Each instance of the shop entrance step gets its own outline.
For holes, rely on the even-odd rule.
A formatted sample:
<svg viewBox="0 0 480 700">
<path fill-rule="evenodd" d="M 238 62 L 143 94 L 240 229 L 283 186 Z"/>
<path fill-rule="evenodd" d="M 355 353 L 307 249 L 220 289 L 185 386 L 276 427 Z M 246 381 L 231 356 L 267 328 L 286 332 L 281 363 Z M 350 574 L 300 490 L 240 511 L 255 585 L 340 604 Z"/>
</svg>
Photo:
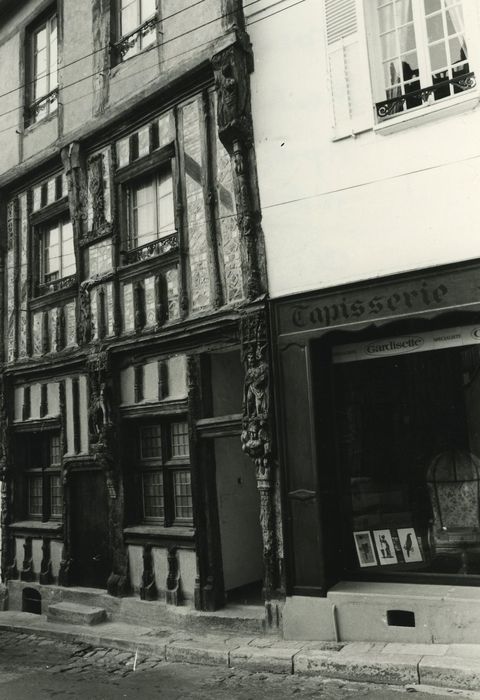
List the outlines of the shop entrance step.
<svg viewBox="0 0 480 700">
<path fill-rule="evenodd" d="M 106 621 L 107 617 L 105 608 L 89 606 L 70 602 L 60 602 L 62 603 L 52 604 L 48 606 L 47 620 L 50 622 L 57 622 L 84 625 L 94 625 Z"/>
</svg>

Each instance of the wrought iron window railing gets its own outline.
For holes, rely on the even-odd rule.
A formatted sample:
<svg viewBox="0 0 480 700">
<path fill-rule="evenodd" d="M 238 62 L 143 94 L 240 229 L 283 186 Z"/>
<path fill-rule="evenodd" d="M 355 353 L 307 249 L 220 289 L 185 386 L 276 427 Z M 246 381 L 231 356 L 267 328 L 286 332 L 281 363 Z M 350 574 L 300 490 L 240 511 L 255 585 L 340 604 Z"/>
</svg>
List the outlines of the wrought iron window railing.
<svg viewBox="0 0 480 700">
<path fill-rule="evenodd" d="M 58 101 L 59 90 L 58 86 L 52 90 L 48 93 L 39 98 L 26 107 L 26 122 L 34 122 L 39 114 L 44 109 L 48 106 L 53 104 Z"/>
<path fill-rule="evenodd" d="M 134 48 L 140 39 L 145 36 L 156 27 L 159 21 L 158 15 L 154 15 L 148 19 L 142 24 L 137 27 L 136 29 L 125 35 L 117 42 L 113 44 L 113 47 L 120 61 L 123 59 L 130 49 Z"/>
<path fill-rule="evenodd" d="M 71 288 L 75 286 L 77 279 L 76 272 L 74 274 L 60 278 L 54 279 L 50 279 L 38 284 L 38 294 L 40 295 L 55 291 Z"/>
<path fill-rule="evenodd" d="M 430 86 L 402 94 L 376 103 L 376 109 L 377 117 L 381 120 L 389 118 L 412 108 L 421 106 L 429 103 L 432 97 L 435 101 L 451 95 L 451 90 L 453 87 L 453 94 L 459 94 L 476 86 L 476 78 L 474 72 L 466 73 L 448 80 L 443 80 Z"/>
<path fill-rule="evenodd" d="M 128 264 L 148 259 L 152 257 L 166 254 L 172 252 L 176 252 L 179 246 L 178 239 L 178 233 L 174 232 L 168 236 L 154 240 L 132 250 L 122 251 L 123 263 Z"/>
</svg>

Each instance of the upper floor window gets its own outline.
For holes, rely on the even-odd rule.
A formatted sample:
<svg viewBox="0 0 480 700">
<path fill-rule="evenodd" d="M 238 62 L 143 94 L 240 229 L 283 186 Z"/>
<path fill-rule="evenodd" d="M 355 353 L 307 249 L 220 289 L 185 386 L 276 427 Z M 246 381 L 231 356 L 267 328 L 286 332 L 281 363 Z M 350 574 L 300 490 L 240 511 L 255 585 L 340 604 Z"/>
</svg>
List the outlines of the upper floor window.
<svg viewBox="0 0 480 700">
<path fill-rule="evenodd" d="M 58 89 L 57 16 L 55 12 L 31 29 L 29 40 L 30 47 L 30 66 L 29 95 L 30 95 L 27 123 L 35 123 L 56 111 L 58 103 Z"/>
<path fill-rule="evenodd" d="M 48 223 L 40 229 L 39 281 L 41 285 L 46 285 L 57 280 L 74 274 L 76 270 L 72 223 L 68 220 L 60 220 L 53 223 Z"/>
<path fill-rule="evenodd" d="M 463 11 L 462 0 L 424 0 L 415 3 L 410 0 L 377 0 L 376 16 L 381 62 L 381 69 L 377 79 L 383 88 L 383 99 L 377 102 L 377 115 L 382 118 L 425 104 L 430 104 L 438 100 L 461 93 L 472 86 Z"/>
<path fill-rule="evenodd" d="M 155 240 L 163 238 L 175 232 L 174 213 L 173 184 L 171 171 L 167 170 L 132 183 L 129 188 L 129 248 L 140 247 Z"/>
<path fill-rule="evenodd" d="M 157 35 L 156 31 L 157 19 L 157 0 L 119 0 L 119 32 L 120 40 L 117 45 L 121 58 L 126 59 L 153 45 L 156 41 Z"/>
<path fill-rule="evenodd" d="M 335 136 L 341 138 L 373 127 L 375 120 L 379 122 L 416 109 L 432 111 L 432 106 L 445 107 L 451 102 L 447 98 L 457 99 L 476 85 L 471 59 L 480 40 L 474 0 L 325 0 L 325 8 L 327 51 Z"/>
</svg>

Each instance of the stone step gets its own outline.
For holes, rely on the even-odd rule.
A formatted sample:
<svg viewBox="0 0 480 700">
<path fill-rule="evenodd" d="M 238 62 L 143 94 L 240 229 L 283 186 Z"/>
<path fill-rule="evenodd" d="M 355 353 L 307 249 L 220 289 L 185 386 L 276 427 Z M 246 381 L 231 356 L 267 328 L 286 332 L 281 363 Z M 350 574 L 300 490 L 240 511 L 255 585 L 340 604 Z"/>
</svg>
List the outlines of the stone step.
<svg viewBox="0 0 480 700">
<path fill-rule="evenodd" d="M 60 603 L 52 604 L 48 606 L 47 619 L 50 622 L 57 622 L 84 625 L 94 625 L 106 621 L 107 617 L 105 608 L 89 606 L 70 602 L 62 602 Z"/>
</svg>

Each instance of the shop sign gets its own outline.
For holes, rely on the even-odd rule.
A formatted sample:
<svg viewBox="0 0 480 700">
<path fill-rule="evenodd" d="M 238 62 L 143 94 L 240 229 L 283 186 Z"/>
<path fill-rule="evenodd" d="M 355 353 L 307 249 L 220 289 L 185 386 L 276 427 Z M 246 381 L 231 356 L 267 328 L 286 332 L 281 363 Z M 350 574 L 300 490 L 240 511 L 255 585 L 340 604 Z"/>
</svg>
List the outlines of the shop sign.
<svg viewBox="0 0 480 700">
<path fill-rule="evenodd" d="M 363 288 L 359 286 L 353 290 L 342 293 L 324 295 L 320 293 L 307 295 L 295 301 L 286 300 L 277 305 L 277 322 L 280 335 L 338 327 L 358 323 L 405 316 L 449 308 L 454 308 L 480 302 L 480 274 L 478 268 L 472 268 L 461 271 L 457 268 L 454 272 L 433 276 L 415 277 L 399 281 L 395 283 L 372 285 Z"/>
<path fill-rule="evenodd" d="M 344 363 L 412 353 L 444 349 L 459 346 L 463 346 L 480 343 L 480 325 L 467 326 L 423 333 L 417 333 L 410 335 L 378 339 L 351 344 L 340 345 L 332 347 L 332 362 L 337 363 Z"/>
</svg>

